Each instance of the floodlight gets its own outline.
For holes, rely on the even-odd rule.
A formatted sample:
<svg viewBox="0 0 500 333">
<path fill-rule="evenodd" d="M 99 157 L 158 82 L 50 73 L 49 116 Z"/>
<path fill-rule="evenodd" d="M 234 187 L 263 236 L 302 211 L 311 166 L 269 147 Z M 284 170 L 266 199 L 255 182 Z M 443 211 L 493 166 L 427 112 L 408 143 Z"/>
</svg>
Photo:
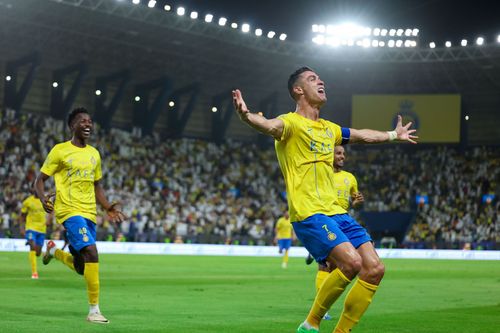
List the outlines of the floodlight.
<svg viewBox="0 0 500 333">
<path fill-rule="evenodd" d="M 396 43 L 396 47 L 401 47 L 403 45 L 403 41 L 401 40 L 397 40 Z"/>
<path fill-rule="evenodd" d="M 193 19 L 197 19 L 198 17 L 198 12 L 194 11 L 192 13 L 191 11 L 190 18 Z"/>
<path fill-rule="evenodd" d="M 225 26 L 227 22 L 227 18 L 223 17 L 221 17 L 220 19 L 219 17 L 218 24 L 221 26 Z"/>
<path fill-rule="evenodd" d="M 433 48 L 437 47 L 436 46 L 435 42 L 430 42 L 429 45 L 429 47 L 433 49 Z"/>
<path fill-rule="evenodd" d="M 11 81 L 11 79 L 12 79 L 10 75 L 7 75 L 5 78 L 6 81 Z"/>
<path fill-rule="evenodd" d="M 56 81 L 55 80 L 52 84 L 53 88 L 57 88 L 58 86 L 58 82 Z"/>
<path fill-rule="evenodd" d="M 483 45 L 484 43 L 484 38 L 482 37 L 478 37 L 476 40 L 476 44 L 479 45 Z"/>
<path fill-rule="evenodd" d="M 175 102 L 172 100 L 173 101 L 169 101 L 168 105 L 171 107 L 174 107 L 175 106 Z"/>
<path fill-rule="evenodd" d="M 141 100 L 140 96 L 135 96 L 134 100 L 136 101 L 134 102 L 139 102 Z"/>
<path fill-rule="evenodd" d="M 280 34 L 279 39 L 282 41 L 286 40 L 287 36 L 285 33 L 281 33 L 283 34 Z"/>
<path fill-rule="evenodd" d="M 242 31 L 242 32 L 247 33 L 250 31 L 250 25 L 246 23 L 244 23 L 244 25 L 243 23 L 241 27 Z"/>
<path fill-rule="evenodd" d="M 211 23 L 213 19 L 213 15 L 211 14 L 207 14 L 205 17 L 205 22 L 210 23 Z"/>
<path fill-rule="evenodd" d="M 316 33 L 319 32 L 319 26 L 317 24 L 313 24 L 312 27 L 312 32 Z"/>
<path fill-rule="evenodd" d="M 393 40 L 389 40 L 388 43 L 388 47 L 393 48 L 395 45 L 395 41 Z"/>
<path fill-rule="evenodd" d="M 258 36 L 262 36 L 262 29 L 258 28 L 255 30 L 255 35 Z"/>
<path fill-rule="evenodd" d="M 382 36 L 386 36 L 388 34 L 388 30 L 387 29 L 383 29 L 380 31 L 380 35 Z"/>
<path fill-rule="evenodd" d="M 167 4 L 164 6 L 164 10 L 166 11 L 170 11 L 171 10 L 171 6 Z M 139 2 L 139 0 L 137 0 L 137 1 L 138 4 Z M 136 1 L 136 0 L 133 0 L 135 1 Z"/>
<path fill-rule="evenodd" d="M 412 32 L 413 37 L 414 36 L 418 36 L 419 30 L 420 29 L 414 28 Z"/>
<path fill-rule="evenodd" d="M 448 48 L 452 46 L 452 43 L 450 41 L 446 41 L 445 44 L 446 47 Z"/>
<path fill-rule="evenodd" d="M 148 7 L 150 8 L 154 8 L 156 4 L 156 0 L 150 0 L 148 3 Z"/>
<path fill-rule="evenodd" d="M 403 29 L 397 29 L 396 34 L 398 36 L 402 36 L 404 31 Z"/>
<path fill-rule="evenodd" d="M 218 111 L 217 107 L 213 106 L 211 109 L 212 112 L 214 113 Z"/>
<path fill-rule="evenodd" d="M 378 47 L 379 46 L 380 47 L 384 47 L 385 46 L 385 42 L 383 41 L 379 41 Z"/>
<path fill-rule="evenodd" d="M 378 40 L 372 40 L 371 45 L 373 47 L 378 47 L 379 45 L 378 44 Z"/>
<path fill-rule="evenodd" d="M 238 24 L 234 22 L 232 23 L 231 24 L 231 28 L 236 29 L 238 28 Z"/>
<path fill-rule="evenodd" d="M 132 3 L 137 5 L 138 4 L 140 3 L 140 0 L 133 0 Z"/>
<path fill-rule="evenodd" d="M 396 30 L 394 29 L 390 29 L 389 34 L 391 36 L 395 36 L 396 32 Z"/>
<path fill-rule="evenodd" d="M 406 29 L 404 34 L 408 37 L 412 35 L 412 29 L 408 29 L 410 28 Z"/>
<path fill-rule="evenodd" d="M 461 42 L 461 46 L 465 46 L 463 47 L 467 46 L 468 41 L 466 39 L 462 39 Z"/>
<path fill-rule="evenodd" d="M 375 36 L 379 36 L 381 31 L 381 29 L 379 28 L 374 28 L 373 31 L 373 35 Z"/>
<path fill-rule="evenodd" d="M 276 33 L 273 31 L 269 31 L 267 35 L 268 38 L 273 38 L 274 37 Z"/>
<path fill-rule="evenodd" d="M 178 7 L 176 12 L 177 14 L 177 15 L 181 16 L 185 15 L 185 8 L 183 7 Z"/>
<path fill-rule="evenodd" d="M 98 97 L 99 96 L 102 94 L 102 91 L 98 89 L 95 91 L 95 93 Z"/>
</svg>

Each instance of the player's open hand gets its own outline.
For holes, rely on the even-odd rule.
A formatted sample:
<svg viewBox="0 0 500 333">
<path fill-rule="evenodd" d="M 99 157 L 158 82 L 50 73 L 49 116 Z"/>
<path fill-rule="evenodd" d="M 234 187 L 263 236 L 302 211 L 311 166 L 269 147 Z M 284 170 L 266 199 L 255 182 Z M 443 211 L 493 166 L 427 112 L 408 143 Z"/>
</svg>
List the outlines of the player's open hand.
<svg viewBox="0 0 500 333">
<path fill-rule="evenodd" d="M 119 202 L 113 202 L 107 210 L 107 216 L 110 222 L 117 223 L 121 223 L 127 218 L 119 208 Z"/>
<path fill-rule="evenodd" d="M 364 197 L 362 193 L 360 192 L 356 192 L 352 197 L 352 205 L 355 209 L 364 203 Z"/>
<path fill-rule="evenodd" d="M 402 119 L 401 115 L 398 115 L 398 121 L 395 130 L 397 134 L 397 139 L 401 141 L 407 141 L 412 143 L 414 144 L 418 143 L 414 140 L 418 139 L 418 136 L 414 135 L 413 134 L 417 131 L 414 129 L 408 129 L 412 126 L 412 122 L 410 122 L 403 126 L 402 123 Z"/>
<path fill-rule="evenodd" d="M 232 91 L 233 104 L 239 116 L 242 121 L 247 121 L 248 117 L 248 116 L 250 112 L 246 105 L 245 100 L 244 102 L 240 89 L 236 89 Z"/>
</svg>

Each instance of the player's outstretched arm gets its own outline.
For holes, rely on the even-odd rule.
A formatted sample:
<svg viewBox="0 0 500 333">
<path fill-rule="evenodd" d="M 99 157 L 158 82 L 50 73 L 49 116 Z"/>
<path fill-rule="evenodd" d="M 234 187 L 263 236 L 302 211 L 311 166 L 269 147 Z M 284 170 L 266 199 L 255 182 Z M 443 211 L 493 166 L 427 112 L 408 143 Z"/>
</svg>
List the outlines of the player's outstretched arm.
<svg viewBox="0 0 500 333">
<path fill-rule="evenodd" d="M 416 131 L 415 129 L 410 129 L 412 122 L 410 122 L 403 126 L 402 121 L 402 117 L 398 114 L 398 121 L 396 127 L 393 131 L 386 132 L 368 129 L 363 129 L 359 130 L 355 129 L 350 129 L 350 136 L 349 143 L 379 143 L 396 140 L 401 141 L 407 141 L 414 144 L 418 143 L 414 140 L 418 139 L 418 136 L 414 135 Z"/>
<path fill-rule="evenodd" d="M 99 181 L 95 181 L 94 184 L 95 194 L 96 200 L 103 208 L 107 212 L 107 216 L 110 221 L 114 223 L 118 223 L 123 222 L 126 218 L 125 216 L 118 207 L 119 203 L 117 202 L 109 203 L 105 196 L 104 190 L 101 185 Z"/>
<path fill-rule="evenodd" d="M 241 120 L 246 123 L 253 128 L 264 134 L 269 135 L 278 140 L 282 137 L 283 130 L 284 128 L 284 124 L 282 120 L 277 118 L 268 119 L 261 115 L 260 114 L 252 113 L 248 109 L 240 91 L 237 89 L 232 91 L 233 103 L 236 111 Z"/>
<path fill-rule="evenodd" d="M 43 206 L 44 210 L 48 213 L 52 213 L 54 209 L 52 201 L 50 200 L 54 195 L 54 194 L 46 196 L 45 194 L 44 183 L 44 182 L 50 177 L 42 172 L 40 172 L 40 173 L 37 177 L 34 184 L 35 191 Z"/>
</svg>

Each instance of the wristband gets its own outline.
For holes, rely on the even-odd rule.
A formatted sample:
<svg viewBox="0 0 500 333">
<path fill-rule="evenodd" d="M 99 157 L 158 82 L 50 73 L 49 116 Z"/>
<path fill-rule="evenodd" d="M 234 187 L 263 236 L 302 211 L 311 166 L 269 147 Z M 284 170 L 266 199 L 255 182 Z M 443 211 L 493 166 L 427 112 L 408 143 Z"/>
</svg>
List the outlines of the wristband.
<svg viewBox="0 0 500 333">
<path fill-rule="evenodd" d="M 389 141 L 394 141 L 397 137 L 397 132 L 395 131 L 389 131 L 387 132 L 389 135 Z"/>
</svg>

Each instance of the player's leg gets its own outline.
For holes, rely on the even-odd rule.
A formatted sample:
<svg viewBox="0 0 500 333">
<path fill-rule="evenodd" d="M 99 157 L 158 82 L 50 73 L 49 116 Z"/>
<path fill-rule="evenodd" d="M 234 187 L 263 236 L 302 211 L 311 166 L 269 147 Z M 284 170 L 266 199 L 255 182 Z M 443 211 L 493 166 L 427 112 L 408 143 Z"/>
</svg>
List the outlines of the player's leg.
<svg viewBox="0 0 500 333">
<path fill-rule="evenodd" d="M 294 223 L 294 229 L 298 237 L 305 246 L 308 251 L 321 263 L 327 263 L 331 267 L 336 267 L 326 278 L 317 294 L 306 321 L 300 326 L 297 332 L 316 332 L 319 328 L 321 320 L 331 306 L 339 297 L 353 278 L 357 275 L 361 268 L 361 258 L 346 236 L 342 232 L 338 226 L 336 221 L 333 217 L 317 214 L 299 223 Z"/>
<path fill-rule="evenodd" d="M 84 262 L 84 277 L 87 285 L 87 289 L 89 306 L 89 313 L 87 317 L 87 320 L 94 323 L 100 323 L 105 324 L 110 322 L 101 314 L 99 307 L 100 280 L 99 277 L 99 261 L 97 248 L 95 243 L 96 231 L 95 224 L 91 221 L 87 220 L 87 226 L 83 233 L 82 238 L 87 245 L 79 249 L 79 250 Z"/>
<path fill-rule="evenodd" d="M 353 285 L 346 298 L 344 305 L 344 309 L 334 332 L 339 333 L 349 333 L 365 312 L 370 304 L 379 285 L 384 275 L 385 269 L 383 264 L 377 254 L 371 242 L 371 239 L 362 226 L 356 225 L 352 229 L 356 231 L 346 231 L 353 237 L 353 245 L 357 246 L 357 250 L 362 259 L 362 267 L 357 280 Z"/>
<path fill-rule="evenodd" d="M 287 268 L 289 259 L 289 250 L 291 246 L 291 239 L 283 239 L 283 247 L 284 253 L 282 261 L 282 268 Z"/>
<path fill-rule="evenodd" d="M 36 254 L 36 250 L 35 237 L 34 232 L 30 230 L 26 230 L 26 232 L 25 236 L 27 240 L 27 242 L 30 248 L 29 255 L 29 260 L 32 274 L 31 277 L 33 279 L 38 279 L 37 267 Z"/>
<path fill-rule="evenodd" d="M 322 285 L 324 281 L 328 276 L 333 269 L 331 269 L 326 265 L 325 265 L 318 263 L 318 269 L 315 280 L 316 292 L 318 292 Z M 323 320 L 330 320 L 332 319 L 328 312 L 324 315 Z"/>
</svg>

